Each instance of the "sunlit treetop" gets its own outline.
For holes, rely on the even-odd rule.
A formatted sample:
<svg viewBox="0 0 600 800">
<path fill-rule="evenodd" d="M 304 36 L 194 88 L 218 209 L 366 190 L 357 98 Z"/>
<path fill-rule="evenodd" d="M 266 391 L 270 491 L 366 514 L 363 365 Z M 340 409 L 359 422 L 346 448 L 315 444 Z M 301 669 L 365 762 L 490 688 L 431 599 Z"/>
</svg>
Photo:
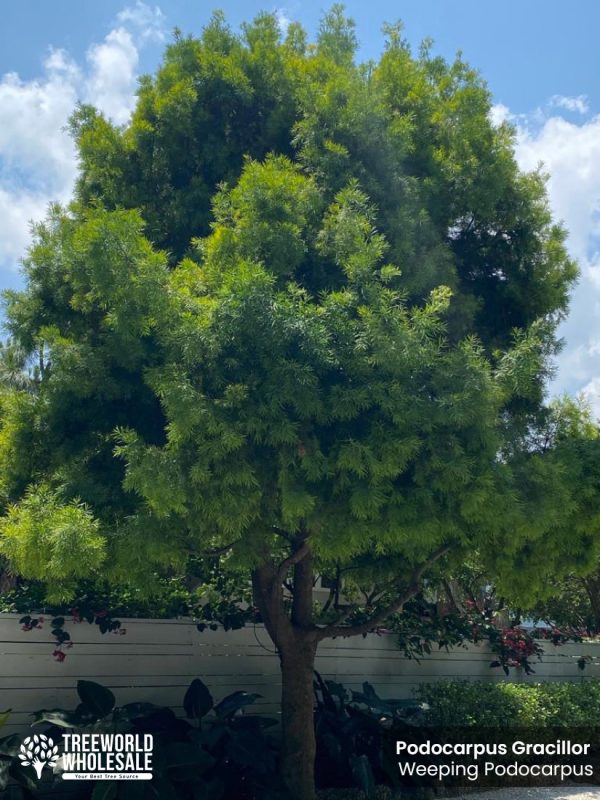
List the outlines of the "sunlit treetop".
<svg viewBox="0 0 600 800">
<path fill-rule="evenodd" d="M 59 592 L 83 572 L 146 585 L 153 570 L 182 570 L 189 555 L 223 548 L 234 563 L 256 568 L 307 542 L 324 570 L 376 555 L 369 569 L 406 570 L 442 546 L 477 547 L 479 541 L 526 539 L 525 503 L 510 512 L 517 468 L 511 462 L 544 420 L 542 402 L 559 323 L 577 270 L 564 249 L 565 232 L 550 217 L 542 176 L 518 171 L 510 126 L 491 123 L 489 92 L 479 75 L 459 58 L 448 65 L 426 45 L 412 55 L 399 25 L 387 27 L 380 61 L 357 64 L 355 27 L 338 5 L 325 15 L 314 44 L 296 23 L 282 37 L 274 15 L 262 14 L 236 34 L 217 13 L 198 39 L 176 34 L 156 75 L 143 77 L 131 122 L 119 129 L 89 106 L 76 109 L 71 123 L 81 162 L 76 197 L 67 209 L 55 206 L 37 228 L 25 263 L 26 289 L 7 296 L 8 325 L 24 362 L 38 364 L 24 385 L 8 379 L 1 394 L 0 487 L 6 513 L 1 551 L 19 569 L 44 537 L 50 551 L 60 553 L 61 571 L 40 575 Z M 90 545 L 80 557 L 72 523 L 78 514 Z M 34 538 L 42 496 L 52 510 Z M 547 514 L 536 531 L 554 524 Z"/>
</svg>

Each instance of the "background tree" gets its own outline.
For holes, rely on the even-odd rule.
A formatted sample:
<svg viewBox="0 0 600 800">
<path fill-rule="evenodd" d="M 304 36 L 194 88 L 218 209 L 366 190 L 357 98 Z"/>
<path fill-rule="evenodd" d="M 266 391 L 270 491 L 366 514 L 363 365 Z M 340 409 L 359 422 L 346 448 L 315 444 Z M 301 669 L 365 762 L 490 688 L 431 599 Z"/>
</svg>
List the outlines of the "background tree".
<svg viewBox="0 0 600 800">
<path fill-rule="evenodd" d="M 2 394 L 1 487 L 4 508 L 0 552 L 20 573 L 45 579 L 51 599 L 68 596 L 83 578 L 152 588 L 152 575 L 183 572 L 190 557 L 221 553 L 223 569 L 244 570 L 252 582 L 255 603 L 280 656 L 282 669 L 282 775 L 294 799 L 313 798 L 312 674 L 316 649 L 324 637 L 366 634 L 419 592 L 424 575 L 435 563 L 450 563 L 476 548 L 506 574 L 526 548 L 540 548 L 551 530 L 561 528 L 545 562 L 583 559 L 582 548 L 595 548 L 594 531 L 569 539 L 564 507 L 545 505 L 543 456 L 531 463 L 532 442 L 543 420 L 544 386 L 576 269 L 564 250 L 564 231 L 551 220 L 541 174 L 520 174 L 513 157 L 513 131 L 490 122 L 490 96 L 482 80 L 459 58 L 450 65 L 424 48 L 413 57 L 397 26 L 389 28 L 380 62 L 356 65 L 354 25 L 337 5 L 324 17 L 314 46 L 299 25 L 291 25 L 283 42 L 274 16 L 262 15 L 235 35 L 217 14 L 199 39 L 175 37 L 156 76 L 143 78 L 131 124 L 118 129 L 90 107 L 79 108 L 71 124 L 82 162 L 75 200 L 68 208 L 52 207 L 25 260 L 26 289 L 6 298 L 10 332 L 26 356 L 40 355 L 35 389 L 14 387 Z M 314 609 L 311 595 L 316 572 L 341 578 L 346 596 L 368 586 L 368 606 Z M 539 564 L 530 557 L 526 569 L 536 574 Z"/>
<path fill-rule="evenodd" d="M 530 603 L 523 609 L 523 613 L 538 621 L 556 625 L 568 635 L 573 634 L 597 637 L 600 633 L 600 575 L 597 569 L 586 575 L 581 575 L 574 572 L 562 579 L 555 582 L 551 594 L 534 603 Z"/>
<path fill-rule="evenodd" d="M 534 435 L 530 435 L 527 447 L 521 447 L 525 454 L 514 458 L 515 472 L 523 488 L 522 504 L 534 504 L 527 513 L 531 520 L 527 539 L 510 547 L 502 547 L 503 568 L 498 575 L 498 586 L 507 603 L 521 614 L 565 627 L 565 631 L 595 633 L 600 629 L 600 586 L 596 545 L 600 511 L 598 488 L 600 484 L 600 443 L 598 427 L 585 400 L 565 397 L 554 402 L 545 410 Z M 493 576 L 497 557 L 486 560 Z"/>
</svg>

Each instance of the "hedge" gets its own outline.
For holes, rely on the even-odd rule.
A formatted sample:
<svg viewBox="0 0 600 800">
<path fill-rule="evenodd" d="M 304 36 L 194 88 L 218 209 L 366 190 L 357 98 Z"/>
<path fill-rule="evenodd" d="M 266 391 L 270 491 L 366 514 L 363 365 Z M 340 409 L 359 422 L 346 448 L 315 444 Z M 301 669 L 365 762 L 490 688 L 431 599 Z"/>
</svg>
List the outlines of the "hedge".
<svg viewBox="0 0 600 800">
<path fill-rule="evenodd" d="M 501 682 L 495 683 L 460 681 L 445 681 L 420 686 L 417 692 L 417 699 L 428 706 L 425 715 L 426 725 L 456 725 L 500 727 L 509 726 L 598 726 L 600 719 L 600 680 L 586 680 L 585 682 L 539 683 L 520 684 Z"/>
</svg>

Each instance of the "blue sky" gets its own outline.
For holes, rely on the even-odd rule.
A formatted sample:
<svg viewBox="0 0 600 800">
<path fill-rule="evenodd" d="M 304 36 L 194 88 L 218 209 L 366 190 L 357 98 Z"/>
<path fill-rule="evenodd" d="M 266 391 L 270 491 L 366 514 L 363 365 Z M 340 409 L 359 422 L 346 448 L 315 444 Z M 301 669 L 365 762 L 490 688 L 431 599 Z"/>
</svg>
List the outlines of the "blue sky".
<svg viewBox="0 0 600 800">
<path fill-rule="evenodd" d="M 580 0 L 570 8 L 561 0 L 507 0 L 495 3 L 478 0 L 372 0 L 366 3 L 353 0 L 345 5 L 357 24 L 361 59 L 376 57 L 381 50 L 381 23 L 403 19 L 408 40 L 416 45 L 425 37 L 434 38 L 434 50 L 450 59 L 459 48 L 470 63 L 481 71 L 493 92 L 495 119 L 509 118 L 517 127 L 517 157 L 523 169 L 534 169 L 541 160 L 550 176 L 549 193 L 554 213 L 569 227 L 569 248 L 580 263 L 583 275 L 573 297 L 571 315 L 562 330 L 566 343 L 551 391 L 584 392 L 600 416 L 600 58 L 596 41 L 600 23 L 600 4 L 595 0 Z M 313 34 L 326 4 L 316 0 L 289 0 L 286 5 L 226 0 L 214 5 L 196 0 L 163 0 L 157 5 L 131 0 L 23 0 L 3 4 L 0 32 L 0 288 L 19 286 L 18 260 L 27 246 L 29 220 L 41 218 L 50 199 L 68 200 L 76 170 L 73 149 L 63 127 L 77 99 L 93 102 L 118 123 L 126 122 L 133 103 L 137 75 L 155 69 L 172 28 L 198 33 L 213 8 L 222 7 L 234 27 L 260 10 L 277 11 L 283 26 L 290 20 L 299 20 Z"/>
</svg>

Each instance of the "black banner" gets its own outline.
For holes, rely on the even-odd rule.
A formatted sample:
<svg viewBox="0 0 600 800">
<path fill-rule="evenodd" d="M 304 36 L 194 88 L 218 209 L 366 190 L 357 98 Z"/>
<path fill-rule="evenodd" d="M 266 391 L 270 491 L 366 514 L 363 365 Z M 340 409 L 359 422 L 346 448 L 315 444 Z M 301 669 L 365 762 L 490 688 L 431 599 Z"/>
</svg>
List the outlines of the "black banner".
<svg viewBox="0 0 600 800">
<path fill-rule="evenodd" d="M 390 732 L 384 744 L 384 769 L 394 785 L 406 788 L 495 788 L 515 786 L 538 786 L 580 783 L 600 785 L 600 727 L 588 728 L 547 728 L 420 727 L 404 726 L 401 731 Z"/>
</svg>

